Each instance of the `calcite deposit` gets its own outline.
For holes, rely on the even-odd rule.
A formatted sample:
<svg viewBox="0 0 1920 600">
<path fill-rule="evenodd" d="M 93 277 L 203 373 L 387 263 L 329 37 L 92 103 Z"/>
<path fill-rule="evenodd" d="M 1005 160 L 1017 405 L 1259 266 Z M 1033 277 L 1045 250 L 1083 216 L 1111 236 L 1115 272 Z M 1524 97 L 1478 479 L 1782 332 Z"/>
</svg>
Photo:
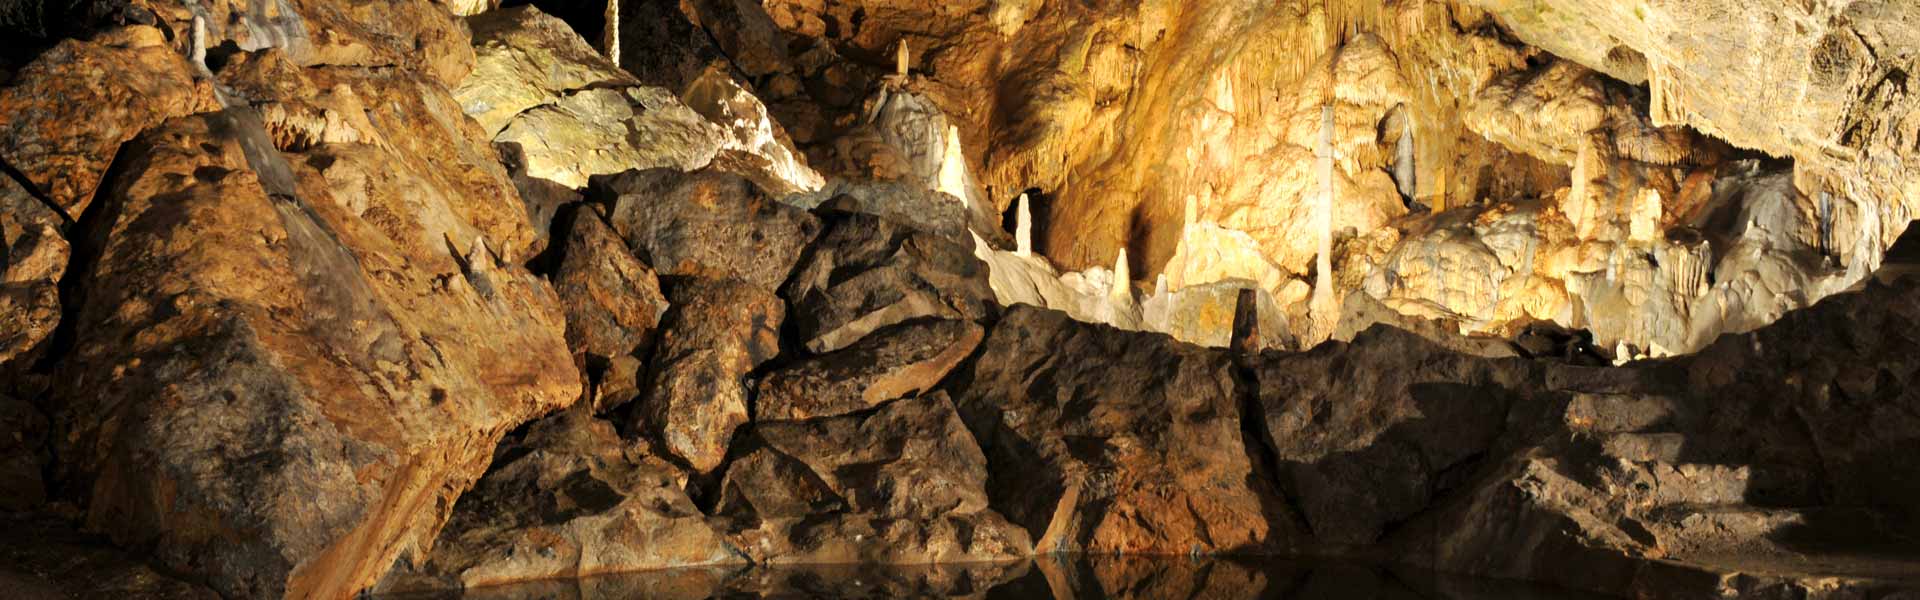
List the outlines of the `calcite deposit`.
<svg viewBox="0 0 1920 600">
<path fill-rule="evenodd" d="M 1920 232 L 1920 107 L 1908 80 L 1920 55 L 1920 7 L 1892 0 L 1339 0 L 1095 2 L 1032 0 L 336 1 L 0 1 L 0 328 L 0 596 L 29 598 L 1078 597 L 1144 598 L 1367 597 L 1904 598 L 1920 592 L 1920 465 L 1906 457 L 1920 442 Z"/>
</svg>

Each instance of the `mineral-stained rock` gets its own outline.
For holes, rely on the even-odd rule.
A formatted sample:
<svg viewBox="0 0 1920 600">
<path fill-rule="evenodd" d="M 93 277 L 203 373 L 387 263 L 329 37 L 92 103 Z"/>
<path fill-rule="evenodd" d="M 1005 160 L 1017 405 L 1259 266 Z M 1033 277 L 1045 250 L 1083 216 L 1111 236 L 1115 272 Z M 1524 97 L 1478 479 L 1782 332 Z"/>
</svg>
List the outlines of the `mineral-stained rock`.
<svg viewBox="0 0 1920 600">
<path fill-rule="evenodd" d="M 777 289 L 790 275 L 803 250 L 820 229 L 819 219 L 802 210 L 776 201 L 755 184 L 741 176 L 710 169 L 689 174 L 665 169 L 623 173 L 601 181 L 615 195 L 610 221 L 635 254 L 663 275 L 734 278 L 766 290 Z"/>
<path fill-rule="evenodd" d="M 1062 313 L 1022 306 L 1013 308 L 992 329 L 973 363 L 955 374 L 951 386 L 962 414 L 990 459 L 992 505 L 1036 537 L 1036 550 L 1175 554 L 1256 551 L 1290 535 L 1291 521 L 1252 459 L 1251 440 L 1243 439 L 1240 406 L 1244 389 L 1226 352 L 1185 345 L 1159 334 L 1135 333 L 1072 321 Z M 1098 361 L 1075 360 L 1081 356 L 1100 356 Z"/>
<path fill-rule="evenodd" d="M 785 33 L 779 30 L 761 3 L 751 0 L 693 0 L 691 4 L 701 26 L 709 32 L 734 65 L 750 77 L 759 77 L 790 68 Z"/>
<path fill-rule="evenodd" d="M 1440 490 L 1454 485 L 1445 479 L 1449 469 L 1487 451 L 1504 429 L 1513 389 L 1525 383 L 1532 372 L 1528 364 L 1517 360 L 1501 362 L 1450 352 L 1411 333 L 1380 327 L 1362 334 L 1350 344 L 1329 343 L 1302 354 L 1270 354 L 1254 368 L 1267 440 L 1315 538 L 1335 544 L 1373 543 L 1387 526 L 1425 510 Z"/>
<path fill-rule="evenodd" d="M 513 582 L 705 565 L 741 563 L 745 561 L 684 492 L 687 474 L 658 457 L 645 441 L 627 442 L 615 433 L 612 424 L 575 408 L 532 424 L 522 438 L 502 445 L 500 459 L 471 491 L 461 497 L 426 562 L 411 572 L 394 572 L 381 586 L 385 592 L 416 588 L 475 588 Z"/>
<path fill-rule="evenodd" d="M 0 176 L 0 374 L 16 368 L 36 358 L 34 350 L 51 336 L 61 317 L 58 284 L 68 265 L 69 245 L 62 235 L 65 224 L 58 213 L 44 205 L 10 177 Z"/>
<path fill-rule="evenodd" d="M 120 145 L 167 118 L 209 110 L 216 106 L 212 89 L 205 80 L 196 78 L 189 63 L 168 45 L 160 29 L 138 26 L 113 30 L 90 40 L 65 40 L 19 71 L 8 87 L 0 90 L 0 160 L 26 177 L 36 189 L 69 217 L 77 219 L 88 207 Z M 85 118 L 76 118 L 75 107 L 85 107 Z"/>
<path fill-rule="evenodd" d="M 994 295 L 988 283 L 985 265 L 974 257 L 971 249 L 954 240 L 871 214 L 829 213 L 825 230 L 782 293 L 793 305 L 795 324 L 810 351 L 827 352 L 843 348 L 880 327 L 924 317 L 976 320 L 987 318 Z"/>
<path fill-rule="evenodd" d="M 460 160 L 461 149 L 487 146 L 434 107 L 452 102 L 439 87 L 404 73 L 316 70 L 317 89 L 352 89 L 393 135 L 386 143 L 274 144 L 273 127 L 247 108 L 176 119 L 143 135 L 120 155 L 121 175 L 104 187 L 102 217 L 84 236 L 98 244 L 99 256 L 75 283 L 86 301 L 76 320 L 76 346 L 60 367 L 57 416 L 63 472 L 88 496 L 88 523 L 120 543 L 156 549 L 154 558 L 169 568 L 195 574 L 227 596 L 341 597 L 370 585 L 401 556 L 422 554 L 458 496 L 483 470 L 500 435 L 532 417 L 564 406 L 580 396 L 578 377 L 567 365 L 561 312 L 551 290 L 520 267 L 499 263 L 531 237 L 522 219 L 478 223 L 475 215 L 521 215 L 502 172 Z M 338 177 L 352 177 L 362 185 L 340 186 Z"/>
<path fill-rule="evenodd" d="M 878 330 L 846 348 L 775 370 L 761 379 L 755 392 L 755 420 L 800 420 L 839 415 L 868 408 L 890 400 L 927 391 L 940 382 L 951 369 L 970 356 L 984 334 L 982 328 L 968 321 L 929 320 L 912 322 Z"/>
<path fill-rule="evenodd" d="M 520 114 L 495 137 L 496 141 L 521 144 L 527 155 L 528 174 L 575 188 L 583 188 L 592 175 L 619 173 L 626 170 L 665 167 L 688 172 L 710 164 L 723 142 L 724 130 L 693 111 L 665 89 L 644 87 L 587 88 Z"/>
<path fill-rule="evenodd" d="M 554 287 L 567 314 L 567 337 L 570 348 L 583 359 L 590 373 L 606 367 L 606 363 L 618 357 L 635 356 L 643 357 L 668 304 L 651 269 L 636 259 L 596 212 L 582 209 L 574 217 L 560 266 L 554 277 Z"/>
<path fill-rule="evenodd" d="M 700 472 L 709 472 L 722 464 L 735 428 L 748 421 L 747 374 L 779 352 L 779 331 L 786 309 L 778 297 L 742 280 L 688 278 L 671 283 L 668 295 L 672 307 L 667 313 L 650 365 L 651 373 L 644 398 L 633 414 L 636 428 L 657 437 L 666 450 Z"/>
<path fill-rule="evenodd" d="M 1003 560 L 1027 555 L 1031 550 L 1028 534 L 988 508 L 986 460 L 944 393 L 928 396 L 891 402 L 871 412 L 815 420 L 755 423 L 747 451 L 730 466 L 722 485 L 719 512 L 736 520 L 733 538 L 758 563 L 922 563 Z"/>
</svg>

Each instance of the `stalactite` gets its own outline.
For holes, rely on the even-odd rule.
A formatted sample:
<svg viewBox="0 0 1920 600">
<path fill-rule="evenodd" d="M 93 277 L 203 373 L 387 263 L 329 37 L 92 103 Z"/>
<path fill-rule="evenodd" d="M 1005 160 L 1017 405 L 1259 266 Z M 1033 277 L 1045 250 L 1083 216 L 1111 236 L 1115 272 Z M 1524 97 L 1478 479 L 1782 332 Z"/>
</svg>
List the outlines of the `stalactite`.
<svg viewBox="0 0 1920 600">
<path fill-rule="evenodd" d="M 1417 193 L 1416 181 L 1414 128 L 1412 111 L 1403 106 L 1402 114 L 1403 124 L 1403 131 L 1397 144 L 1394 171 L 1395 181 L 1403 196 L 1411 201 Z"/>
<path fill-rule="evenodd" d="M 1032 255 L 1033 251 L 1032 220 L 1029 196 L 1023 193 L 1017 198 L 1016 217 L 1016 248 L 1017 254 L 1024 257 Z"/>
</svg>

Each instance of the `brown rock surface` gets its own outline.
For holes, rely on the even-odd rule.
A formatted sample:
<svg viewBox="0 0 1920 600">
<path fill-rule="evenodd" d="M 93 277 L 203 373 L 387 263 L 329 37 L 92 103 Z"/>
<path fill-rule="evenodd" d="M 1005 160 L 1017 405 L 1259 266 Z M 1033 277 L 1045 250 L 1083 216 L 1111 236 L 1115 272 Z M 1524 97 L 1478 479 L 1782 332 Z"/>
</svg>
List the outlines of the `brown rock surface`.
<svg viewBox="0 0 1920 600">
<path fill-rule="evenodd" d="M 771 293 L 741 280 L 689 278 L 670 282 L 668 297 L 671 303 L 650 366 L 650 376 L 642 399 L 633 410 L 634 427 L 659 439 L 664 449 L 702 474 L 721 467 L 735 429 L 749 420 L 747 375 L 779 352 L 779 333 L 786 307 Z"/>
<path fill-rule="evenodd" d="M 787 280 L 803 250 L 821 228 L 817 217 L 771 198 L 755 184 L 740 176 L 711 169 L 686 173 L 663 169 L 624 173 L 604 180 L 604 187 L 614 194 L 610 221 L 635 254 L 663 275 L 735 279 L 763 289 L 774 290 Z"/>
<path fill-rule="evenodd" d="M 70 255 L 69 244 L 62 234 L 67 226 L 60 214 L 44 205 L 10 177 L 0 176 L 0 371 L 17 370 L 38 357 L 37 349 L 51 336 L 62 315 L 58 285 L 66 270 Z"/>
<path fill-rule="evenodd" d="M 830 213 L 824 230 L 781 294 L 793 304 L 795 324 L 808 349 L 817 353 L 843 349 L 876 329 L 918 318 L 980 320 L 988 317 L 994 295 L 988 284 L 986 268 L 962 242 L 873 215 L 850 213 Z"/>
<path fill-rule="evenodd" d="M 621 440 L 610 423 L 574 408 L 532 424 L 522 438 L 502 444 L 496 464 L 459 500 L 433 551 L 415 572 L 394 572 L 380 587 L 385 590 L 478 588 L 516 582 L 707 565 L 744 563 L 743 557 L 704 516 L 684 491 L 687 474 L 658 457 L 647 443 Z"/>
<path fill-rule="evenodd" d="M 777 369 L 761 378 L 755 390 L 754 420 L 802 420 L 840 415 L 873 407 L 887 401 L 923 393 L 937 385 L 949 371 L 971 355 L 985 333 L 978 325 L 964 321 L 931 320 L 911 322 L 878 330 L 846 348 Z"/>
<path fill-rule="evenodd" d="M 951 386 L 958 406 L 990 460 L 992 505 L 1034 535 L 1036 551 L 1161 554 L 1261 552 L 1291 538 L 1292 522 L 1252 457 L 1259 441 L 1243 439 L 1240 408 L 1245 390 L 1227 353 L 1182 344 L 1162 335 L 1133 333 L 1069 320 L 1064 314 L 1022 306 L 1011 309 L 992 329 L 973 363 L 955 375 Z"/>
<path fill-rule="evenodd" d="M 373 583 L 398 557 L 423 555 L 458 495 L 482 472 L 500 435 L 529 419 L 580 397 L 578 374 L 552 365 L 567 363 L 559 305 L 548 287 L 519 267 L 533 235 L 491 148 L 435 78 L 411 69 L 287 68 L 280 51 L 268 51 L 230 60 L 221 74 L 257 105 L 169 121 L 139 137 L 120 157 L 119 175 L 102 189 L 102 217 L 83 235 L 99 252 L 76 282 L 85 302 L 76 322 L 77 345 L 60 366 L 58 419 L 63 470 L 88 497 L 88 524 L 123 544 L 156 548 L 155 560 L 236 596 L 330 597 L 351 594 Z"/>
<path fill-rule="evenodd" d="M 1021 558 L 1033 551 L 1027 534 L 988 507 L 987 461 L 944 393 L 929 396 L 895 401 L 868 412 L 815 420 L 756 423 L 743 455 L 731 464 L 721 486 L 720 513 L 734 519 L 733 540 L 758 563 L 907 563 L 978 562 Z"/>
<path fill-rule="evenodd" d="M 26 177 L 34 189 L 75 220 L 88 208 L 119 147 L 146 129 L 172 117 L 206 111 L 217 107 L 211 85 L 199 78 L 185 58 L 167 45 L 162 31 L 149 27 L 131 27 L 108 32 L 90 40 L 65 40 L 20 70 L 0 93 L 0 160 Z M 87 107 L 85 119 L 75 119 L 75 107 Z"/>
<path fill-rule="evenodd" d="M 607 374 L 602 372 L 614 365 L 628 365 L 627 359 L 645 359 L 668 305 L 653 271 L 635 258 L 595 211 L 583 209 L 575 213 L 559 268 L 554 277 L 555 290 L 566 313 L 568 345 L 586 366 L 588 374 L 601 383 L 599 400 L 624 401 L 633 397 L 635 390 L 608 389 L 609 380 L 633 379 L 633 374 Z"/>
</svg>

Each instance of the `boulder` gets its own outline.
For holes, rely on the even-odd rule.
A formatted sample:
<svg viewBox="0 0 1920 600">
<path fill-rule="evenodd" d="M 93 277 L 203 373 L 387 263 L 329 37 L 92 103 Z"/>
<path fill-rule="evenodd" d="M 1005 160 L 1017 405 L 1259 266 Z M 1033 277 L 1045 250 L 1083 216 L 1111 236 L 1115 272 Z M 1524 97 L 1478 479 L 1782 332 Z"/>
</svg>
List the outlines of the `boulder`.
<svg viewBox="0 0 1920 600">
<path fill-rule="evenodd" d="M 711 169 L 690 173 L 656 169 L 625 173 L 602 180 L 600 186 L 613 194 L 610 222 L 636 255 L 663 275 L 735 279 L 765 290 L 778 289 L 788 278 L 806 247 L 820 229 L 819 219 L 804 211 L 778 202 L 745 177 Z"/>
<path fill-rule="evenodd" d="M 466 113 L 478 121 L 488 136 L 497 135 L 523 112 L 546 105 L 583 90 L 600 87 L 632 87 L 640 83 L 604 57 L 561 20 L 528 5 L 481 13 L 467 19 L 476 58 L 474 69 L 452 91 Z"/>
<path fill-rule="evenodd" d="M 756 423 L 739 459 L 731 463 L 722 482 L 718 513 L 734 519 L 733 540 L 759 563 L 902 563 L 915 564 L 1004 560 L 1025 556 L 1032 551 L 1028 535 L 990 509 L 986 487 L 988 463 L 944 393 L 896 401 L 867 412 L 816 420 Z"/>
<path fill-rule="evenodd" d="M 633 369 L 648 356 L 655 332 L 669 305 L 652 270 L 635 258 L 595 211 L 581 210 L 575 213 L 560 265 L 554 276 L 554 288 L 567 314 L 567 337 L 569 346 L 592 380 L 597 381 L 595 403 L 601 409 L 635 396 Z M 619 367 L 620 373 L 608 372 Z"/>
<path fill-rule="evenodd" d="M 741 280 L 690 278 L 671 283 L 668 295 L 671 304 L 652 358 L 645 397 L 634 409 L 633 427 L 659 439 L 665 450 L 701 474 L 710 472 L 721 466 L 735 429 L 749 420 L 746 378 L 751 371 L 778 353 L 780 328 L 786 309 L 775 295 Z"/>
<path fill-rule="evenodd" d="M 1378 326 L 1358 336 L 1351 344 L 1327 343 L 1301 354 L 1268 353 L 1252 367 L 1258 386 L 1260 420 L 1289 491 L 1316 539 L 1341 546 L 1374 543 L 1388 526 L 1426 510 L 1442 491 L 1459 483 L 1446 480 L 1452 469 L 1488 452 L 1507 427 L 1509 407 L 1518 395 L 1508 391 L 1523 386 L 1532 374 L 1529 364 L 1518 360 L 1496 361 L 1450 352 L 1414 334 Z"/>
<path fill-rule="evenodd" d="M 18 370 L 39 357 L 37 351 L 50 337 L 61 318 L 59 282 L 66 270 L 70 255 L 69 244 L 62 234 L 67 225 L 60 214 L 43 204 L 12 178 L 0 175 L 0 373 Z"/>
<path fill-rule="evenodd" d="M 1175 342 L 1165 335 L 1133 332 L 1073 321 L 1063 313 L 1019 305 L 993 326 L 972 364 L 953 375 L 950 386 L 960 410 L 990 460 L 992 505 L 1034 536 L 1038 552 L 1173 554 L 1259 552 L 1290 538 L 1291 518 L 1253 458 L 1260 442 L 1243 438 L 1241 403 L 1247 385 L 1236 378 L 1230 354 Z"/>
<path fill-rule="evenodd" d="M 143 131 L 173 117 L 211 110 L 217 106 L 212 87 L 206 80 L 195 77 L 194 67 L 168 44 L 160 29 L 137 26 L 108 31 L 90 40 L 64 40 L 21 69 L 0 95 L 0 161 L 26 178 L 37 193 L 74 220 L 86 211 L 119 147 Z M 76 118 L 75 107 L 85 107 L 85 118 Z"/>
<path fill-rule="evenodd" d="M 783 127 L 770 116 L 767 108 L 761 101 L 735 81 L 726 63 L 715 63 L 685 88 L 680 98 L 692 109 L 724 129 L 725 137 L 714 165 L 749 178 L 776 198 L 818 190 L 824 186 L 824 179 L 808 166 Z"/>
<path fill-rule="evenodd" d="M 680 4 L 646 0 L 617 0 L 612 9 L 618 13 L 614 25 L 616 39 L 615 49 L 609 52 L 622 69 L 646 85 L 682 91 L 716 61 L 725 61 L 727 56 L 706 32 L 690 20 Z"/>
<path fill-rule="evenodd" d="M 984 264 L 977 260 L 968 246 L 937 234 L 872 215 L 849 213 L 828 213 L 825 227 L 805 260 L 781 293 L 793 305 L 795 325 L 808 349 L 819 354 L 846 347 L 875 330 L 893 324 L 926 317 L 979 321 L 989 316 L 994 297 Z"/>
<path fill-rule="evenodd" d="M 533 423 L 519 439 L 510 439 L 499 448 L 500 459 L 458 503 L 424 564 L 408 571 L 395 570 L 380 587 L 389 592 L 428 589 L 472 589 L 515 582 L 744 562 L 744 558 L 710 523 L 684 491 L 688 474 L 662 459 L 645 441 L 624 441 L 614 431 L 612 424 L 575 408 Z"/>
<path fill-rule="evenodd" d="M 569 362 L 558 301 L 545 284 L 513 263 L 532 237 L 498 164 L 462 158 L 462 151 L 486 148 L 438 85 L 406 72 L 315 69 L 307 98 L 274 99 L 287 116 L 360 96 L 391 137 L 374 144 L 275 134 L 316 131 L 245 108 L 175 119 L 142 135 L 120 154 L 118 176 L 103 188 L 103 216 L 81 235 L 98 242 L 98 257 L 73 282 L 85 300 L 75 322 L 77 344 L 60 365 L 55 402 L 63 472 L 88 499 L 88 525 L 124 545 L 155 548 L 154 560 L 174 571 L 193 574 L 227 596 L 341 597 L 355 593 L 376 581 L 399 558 L 424 552 L 459 494 L 483 471 L 500 436 L 530 418 L 565 406 L 580 396 L 578 374 L 552 366 Z"/>
<path fill-rule="evenodd" d="M 880 329 L 846 348 L 776 369 L 760 379 L 755 392 L 755 421 L 800 420 L 841 415 L 873 407 L 887 401 L 922 393 L 934 387 L 956 366 L 971 355 L 985 333 L 982 328 L 968 321 L 922 320 Z"/>
</svg>

